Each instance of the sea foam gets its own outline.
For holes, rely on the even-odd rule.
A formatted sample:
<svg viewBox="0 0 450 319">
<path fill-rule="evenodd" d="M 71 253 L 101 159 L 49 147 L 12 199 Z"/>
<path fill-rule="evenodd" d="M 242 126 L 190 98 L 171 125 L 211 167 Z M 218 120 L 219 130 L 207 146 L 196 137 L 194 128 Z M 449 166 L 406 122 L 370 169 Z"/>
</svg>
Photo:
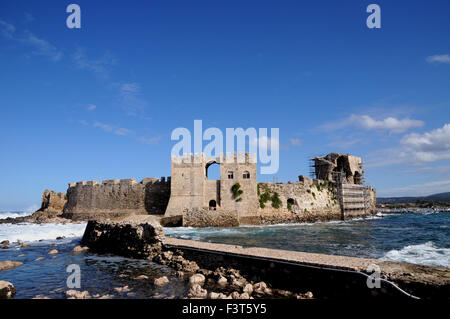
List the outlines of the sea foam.
<svg viewBox="0 0 450 319">
<path fill-rule="evenodd" d="M 436 246 L 433 242 L 430 241 L 423 244 L 414 245 L 410 245 L 406 246 L 399 250 L 392 250 L 386 253 L 381 259 L 392 261 L 403 262 L 407 262 L 417 264 L 450 267 L 450 248 L 440 248 Z"/>
<path fill-rule="evenodd" d="M 73 223 L 59 224 L 50 224 L 19 223 L 21 224 L 0 224 L 0 241 L 7 240 L 11 242 L 21 241 L 24 242 L 32 242 L 42 240 L 54 240 L 58 237 L 74 238 L 82 236 L 86 227 L 86 223 L 72 224 Z"/>
<path fill-rule="evenodd" d="M 32 214 L 32 212 L 24 211 L 20 212 L 0 212 L 0 219 L 12 218 L 28 216 Z"/>
</svg>

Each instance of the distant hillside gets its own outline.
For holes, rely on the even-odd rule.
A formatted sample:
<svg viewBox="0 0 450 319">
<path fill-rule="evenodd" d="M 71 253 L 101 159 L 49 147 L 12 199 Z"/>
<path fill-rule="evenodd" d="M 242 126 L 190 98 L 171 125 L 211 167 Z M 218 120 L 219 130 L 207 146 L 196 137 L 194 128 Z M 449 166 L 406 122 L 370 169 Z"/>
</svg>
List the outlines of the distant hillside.
<svg viewBox="0 0 450 319">
<path fill-rule="evenodd" d="M 381 197 L 377 198 L 377 203 L 382 204 L 388 204 L 409 203 L 414 203 L 419 200 L 433 201 L 438 202 L 450 202 L 450 192 L 444 192 L 446 193 L 431 194 L 433 195 L 418 197 Z"/>
</svg>

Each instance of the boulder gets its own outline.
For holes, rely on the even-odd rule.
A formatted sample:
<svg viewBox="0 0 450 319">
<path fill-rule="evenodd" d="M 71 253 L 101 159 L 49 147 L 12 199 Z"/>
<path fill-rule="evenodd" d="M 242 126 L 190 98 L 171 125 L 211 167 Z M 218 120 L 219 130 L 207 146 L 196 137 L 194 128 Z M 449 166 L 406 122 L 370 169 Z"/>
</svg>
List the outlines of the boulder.
<svg viewBox="0 0 450 319">
<path fill-rule="evenodd" d="M 135 278 L 137 280 L 145 280 L 149 279 L 149 277 L 145 275 L 141 275 Z"/>
<path fill-rule="evenodd" d="M 75 252 L 75 253 L 89 250 L 89 248 L 87 247 L 78 246 L 74 247 L 72 251 Z"/>
<path fill-rule="evenodd" d="M 211 292 L 208 297 L 210 298 L 208 299 L 227 299 L 227 295 L 222 293 Z"/>
<path fill-rule="evenodd" d="M 158 278 L 154 280 L 154 285 L 160 287 L 164 286 L 169 283 L 169 279 L 165 276 Z"/>
<path fill-rule="evenodd" d="M 10 244 L 9 240 L 5 240 L 1 242 L 0 243 L 2 245 L 6 245 L 6 246 L 10 245 Z"/>
<path fill-rule="evenodd" d="M 189 282 L 191 286 L 197 285 L 197 284 L 201 286 L 205 283 L 205 276 L 201 274 L 194 274 L 189 278 Z"/>
<path fill-rule="evenodd" d="M 243 288 L 243 292 L 245 293 L 249 293 L 247 294 L 251 295 L 253 291 L 253 286 L 250 284 L 246 284 Z"/>
<path fill-rule="evenodd" d="M 5 281 L 0 281 L 0 299 L 7 299 L 11 298 L 15 295 L 16 291 L 16 290 L 13 284 L 9 282 Z"/>
<path fill-rule="evenodd" d="M 0 262 L 0 271 L 1 271 L 17 267 L 22 265 L 23 264 L 22 262 L 10 261 L 7 260 L 7 261 Z"/>
<path fill-rule="evenodd" d="M 245 278 L 234 278 L 233 280 L 232 278 L 231 286 L 235 288 L 243 288 L 245 286 L 247 282 L 246 282 Z"/>
<path fill-rule="evenodd" d="M 69 299 L 85 299 L 90 298 L 89 292 L 87 291 L 69 290 L 67 291 L 66 292 L 66 297 Z"/>
<path fill-rule="evenodd" d="M 114 288 L 115 291 L 119 293 L 127 293 L 131 291 L 131 289 L 127 286 L 129 285 L 122 287 L 118 287 Z"/>
<path fill-rule="evenodd" d="M 51 255 L 58 254 L 58 250 L 54 249 L 52 250 L 47 254 Z"/>
<path fill-rule="evenodd" d="M 304 297 L 308 299 L 312 299 L 313 297 L 313 296 L 312 292 L 309 291 L 305 293 L 304 296 Z"/>
<path fill-rule="evenodd" d="M 122 256 L 136 258 L 147 258 L 151 259 L 161 253 L 162 243 L 164 236 L 162 227 L 154 216 L 142 215 L 135 215 L 116 220 L 89 221 L 82 239 L 81 244 L 87 246 L 93 251 L 99 253 L 109 253 Z"/>
<path fill-rule="evenodd" d="M 39 257 L 35 259 L 35 261 L 39 261 L 44 260 L 44 257 Z"/>
<path fill-rule="evenodd" d="M 224 276 L 220 275 L 217 281 L 217 284 L 221 286 L 226 286 L 228 282 L 226 278 Z"/>
<path fill-rule="evenodd" d="M 202 288 L 199 284 L 196 284 L 192 286 L 189 291 L 188 297 L 194 299 L 204 299 L 206 298 L 208 294 L 207 290 Z"/>
</svg>

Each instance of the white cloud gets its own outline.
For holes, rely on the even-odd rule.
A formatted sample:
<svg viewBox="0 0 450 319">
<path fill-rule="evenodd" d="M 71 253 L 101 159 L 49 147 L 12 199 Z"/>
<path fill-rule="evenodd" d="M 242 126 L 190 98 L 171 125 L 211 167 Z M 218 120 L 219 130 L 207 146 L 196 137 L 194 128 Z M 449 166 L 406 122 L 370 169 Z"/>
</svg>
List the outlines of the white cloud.
<svg viewBox="0 0 450 319">
<path fill-rule="evenodd" d="M 303 144 L 301 139 L 297 138 L 293 138 L 289 139 L 289 141 L 291 145 L 299 147 L 303 145 L 301 144 Z"/>
<path fill-rule="evenodd" d="M 94 111 L 97 107 L 95 104 L 89 104 L 86 109 L 88 112 Z"/>
<path fill-rule="evenodd" d="M 428 56 L 426 59 L 427 62 L 432 63 L 445 63 L 450 64 L 450 57 L 448 54 L 444 54 L 442 55 L 438 55 Z"/>
<path fill-rule="evenodd" d="M 417 161 L 422 162 L 430 162 L 445 159 L 450 159 L 450 124 L 446 124 L 442 127 L 422 134 L 414 133 L 409 134 L 403 137 L 400 143 L 412 154 Z"/>
<path fill-rule="evenodd" d="M 30 47 L 32 50 L 31 54 L 38 55 L 47 57 L 54 61 L 60 61 L 64 53 L 58 49 L 45 39 L 40 38 L 29 31 L 23 32 L 21 36 L 16 36 L 16 30 L 15 26 L 4 21 L 0 19 L 0 35 L 9 39 Z"/>
<path fill-rule="evenodd" d="M 108 78 L 109 76 L 110 67 L 116 63 L 116 58 L 111 55 L 108 51 L 101 58 L 97 59 L 90 59 L 87 55 L 85 49 L 78 48 L 72 56 L 72 60 L 73 60 L 77 68 L 87 70 L 93 72 L 94 74 L 103 78 Z"/>
<path fill-rule="evenodd" d="M 415 165 L 450 159 L 450 123 L 445 125 L 441 128 L 438 128 L 422 134 L 416 133 L 411 133 L 404 136 L 402 138 L 399 145 L 394 147 L 378 150 L 369 154 L 367 157 L 367 163 L 366 167 L 378 167 L 405 163 Z"/>
<path fill-rule="evenodd" d="M 145 143 L 143 144 L 155 145 L 159 143 L 159 142 L 162 138 L 162 136 L 158 136 L 156 137 L 150 137 L 152 138 L 143 137 L 136 139 L 140 142 Z"/>
<path fill-rule="evenodd" d="M 93 126 L 101 129 L 106 132 L 121 136 L 129 135 L 134 133 L 133 131 L 125 128 L 117 127 L 112 125 L 106 124 L 99 122 L 95 122 L 93 125 Z"/>
<path fill-rule="evenodd" d="M 13 35 L 15 31 L 16 30 L 14 26 L 0 19 L 0 34 L 5 37 L 8 38 L 13 38 Z"/>
<path fill-rule="evenodd" d="M 148 104 L 146 100 L 142 97 L 140 85 L 137 83 L 125 83 L 120 86 L 119 92 L 119 96 L 121 104 L 123 109 L 128 115 L 135 116 L 143 114 Z"/>
<path fill-rule="evenodd" d="M 44 56 L 49 58 L 54 61 L 58 61 L 62 59 L 63 53 L 54 46 L 44 39 L 40 38 L 29 32 L 26 32 L 24 37 L 17 39 L 22 43 L 31 47 L 32 47 L 32 54 L 37 55 Z"/>
<path fill-rule="evenodd" d="M 330 122 L 325 124 L 320 127 L 325 130 L 332 131 L 342 129 L 346 127 L 354 127 L 366 130 L 373 130 L 388 131 L 392 133 L 401 133 L 406 131 L 409 129 L 423 126 L 424 122 L 420 120 L 416 120 L 407 118 L 402 119 L 398 119 L 394 117 L 387 117 L 383 119 L 377 120 L 368 115 L 357 115 L 353 114 L 345 119 L 340 121 Z"/>
</svg>

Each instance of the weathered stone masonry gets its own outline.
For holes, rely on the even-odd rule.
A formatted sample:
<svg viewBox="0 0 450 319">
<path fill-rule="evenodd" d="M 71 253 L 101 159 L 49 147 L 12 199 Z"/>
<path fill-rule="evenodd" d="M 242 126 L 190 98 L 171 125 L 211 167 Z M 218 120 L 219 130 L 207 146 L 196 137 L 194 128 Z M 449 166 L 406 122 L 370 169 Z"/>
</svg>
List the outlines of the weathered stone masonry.
<svg viewBox="0 0 450 319">
<path fill-rule="evenodd" d="M 161 221 L 165 224 L 203 227 L 208 226 L 237 226 L 243 224 L 265 224 L 321 221 L 351 218 L 369 215 L 375 213 L 375 190 L 370 187 L 362 186 L 362 170 L 361 159 L 354 156 L 331 153 L 325 157 L 315 159 L 316 179 L 300 176 L 296 183 L 257 183 L 257 165 L 255 156 L 236 154 L 209 158 L 203 154 L 173 157 L 171 163 L 172 176 L 167 179 L 147 178 L 138 183 L 133 179 L 105 180 L 100 184 L 96 181 L 70 183 L 67 195 L 68 200 L 64 210 L 64 217 L 81 220 L 132 215 L 165 214 Z M 208 180 L 208 167 L 215 164 L 220 165 L 220 180 Z"/>
<path fill-rule="evenodd" d="M 67 202 L 64 208 L 63 217 L 79 220 L 95 219 L 105 217 L 115 217 L 129 215 L 164 214 L 170 195 L 170 177 L 166 180 L 163 176 L 161 179 L 155 178 L 145 178 L 139 183 L 132 179 L 124 179 L 104 180 L 101 184 L 97 181 L 86 181 L 75 183 L 70 183 L 67 192 Z"/>
</svg>

